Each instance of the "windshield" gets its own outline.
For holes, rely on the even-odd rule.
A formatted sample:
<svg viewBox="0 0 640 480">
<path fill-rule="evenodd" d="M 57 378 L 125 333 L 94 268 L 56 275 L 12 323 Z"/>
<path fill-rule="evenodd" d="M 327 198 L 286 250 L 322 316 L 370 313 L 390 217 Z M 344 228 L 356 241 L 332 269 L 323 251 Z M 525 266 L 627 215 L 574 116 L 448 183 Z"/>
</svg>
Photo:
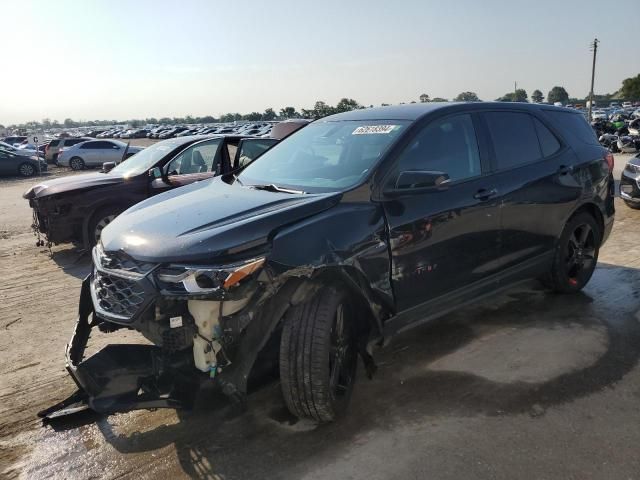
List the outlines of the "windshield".
<svg viewBox="0 0 640 480">
<path fill-rule="evenodd" d="M 273 185 L 288 187 L 309 192 L 326 192 L 349 188 L 360 182 L 370 171 L 391 144 L 408 125 L 407 121 L 365 120 L 361 121 L 318 121 L 307 126 L 286 139 L 266 152 L 242 171 L 238 178 L 243 185 Z"/>
<path fill-rule="evenodd" d="M 109 172 L 127 177 L 138 175 L 146 172 L 153 167 L 161 159 L 180 145 L 186 144 L 182 141 L 173 139 L 171 140 L 163 141 L 150 146 L 135 154 L 119 164 Z"/>
</svg>

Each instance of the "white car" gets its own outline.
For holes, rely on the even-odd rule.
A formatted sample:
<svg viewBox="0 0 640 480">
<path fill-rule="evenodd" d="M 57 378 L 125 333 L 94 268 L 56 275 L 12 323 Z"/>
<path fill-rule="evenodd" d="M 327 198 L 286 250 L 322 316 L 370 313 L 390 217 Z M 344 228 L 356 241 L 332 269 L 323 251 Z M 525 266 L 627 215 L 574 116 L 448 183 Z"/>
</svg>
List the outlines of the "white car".
<svg viewBox="0 0 640 480">
<path fill-rule="evenodd" d="M 603 110 L 594 110 L 592 113 L 592 120 L 606 120 L 609 118 L 608 117 L 607 113 Z"/>
<path fill-rule="evenodd" d="M 622 103 L 622 108 L 632 108 L 632 102 L 628 101 L 626 101 Z"/>
<path fill-rule="evenodd" d="M 130 146 L 127 149 L 127 144 L 122 142 L 111 140 L 91 140 L 74 145 L 59 152 L 57 159 L 57 166 L 67 166 L 74 170 L 81 170 L 87 167 L 97 167 L 102 166 L 104 162 L 112 162 L 119 163 L 142 150 L 142 147 Z"/>
</svg>

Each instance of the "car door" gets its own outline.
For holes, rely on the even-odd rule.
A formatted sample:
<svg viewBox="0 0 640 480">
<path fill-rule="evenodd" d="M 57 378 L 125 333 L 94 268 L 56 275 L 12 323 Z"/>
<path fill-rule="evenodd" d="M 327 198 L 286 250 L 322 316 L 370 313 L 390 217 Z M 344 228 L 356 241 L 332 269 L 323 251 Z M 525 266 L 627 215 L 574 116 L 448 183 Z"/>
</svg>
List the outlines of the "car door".
<svg viewBox="0 0 640 480">
<path fill-rule="evenodd" d="M 224 138 L 220 137 L 210 140 L 199 142 L 191 146 L 184 150 L 165 164 L 163 171 L 168 184 L 162 179 L 154 179 L 151 184 L 152 193 L 156 193 L 181 186 L 187 185 L 194 182 L 212 177 L 220 173 L 223 163 L 222 148 L 225 144 Z"/>
<path fill-rule="evenodd" d="M 101 159 L 100 165 L 105 162 L 111 162 L 120 163 L 124 152 L 124 146 L 121 146 L 113 142 L 107 141 L 98 141 L 100 147 L 99 152 Z"/>
<path fill-rule="evenodd" d="M 434 120 L 420 130 L 399 155 L 385 184 L 391 187 L 402 171 L 420 171 L 445 172 L 450 178 L 450 183 L 442 188 L 411 194 L 395 196 L 383 204 L 389 230 L 392 268 L 391 277 L 398 312 L 402 311 L 456 291 L 463 291 L 466 286 L 486 281 L 491 284 L 491 275 L 496 272 L 494 264 L 499 255 L 499 211 L 493 179 L 487 173 L 486 150 L 483 137 L 478 134 L 475 114 L 461 113 Z"/>
<path fill-rule="evenodd" d="M 557 238 L 570 211 L 581 192 L 580 183 L 573 179 L 572 170 L 576 160 L 575 153 L 563 143 L 545 120 L 523 111 L 497 111 L 483 113 L 482 118 L 486 125 L 490 142 L 490 152 L 501 204 L 501 258 L 499 263 L 501 268 L 536 268 L 536 263 L 544 264 L 549 259 Z"/>
<path fill-rule="evenodd" d="M 14 163 L 15 163 L 14 159 L 15 157 L 4 151 L 0 151 L 0 174 L 8 174 L 17 173 L 17 166 L 16 164 L 14 170 Z"/>
</svg>

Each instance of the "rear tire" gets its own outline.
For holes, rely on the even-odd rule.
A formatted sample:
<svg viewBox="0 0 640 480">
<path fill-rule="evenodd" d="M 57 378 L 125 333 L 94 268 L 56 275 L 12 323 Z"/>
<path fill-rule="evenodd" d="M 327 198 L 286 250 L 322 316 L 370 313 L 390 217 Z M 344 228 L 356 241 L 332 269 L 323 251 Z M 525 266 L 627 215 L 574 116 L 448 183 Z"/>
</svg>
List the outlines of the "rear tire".
<svg viewBox="0 0 640 480">
<path fill-rule="evenodd" d="M 84 169 L 85 165 L 84 161 L 79 157 L 72 157 L 69 162 L 69 165 L 72 170 L 77 171 Z"/>
<path fill-rule="evenodd" d="M 628 201 L 629 200 L 624 200 L 624 202 L 629 208 L 637 210 L 640 210 L 640 203 L 636 203 Z"/>
<path fill-rule="evenodd" d="M 596 267 L 602 236 L 600 228 L 596 220 L 589 213 L 583 212 L 574 216 L 568 221 L 556 246 L 552 267 L 546 282 L 550 288 L 559 293 L 574 293 L 580 291 L 589 281 Z"/>
<path fill-rule="evenodd" d="M 345 412 L 351 396 L 357 367 L 357 352 L 353 324 L 353 311 L 348 302 L 346 295 L 332 288 L 324 287 L 313 298 L 304 303 L 291 308 L 285 316 L 280 348 L 280 372 L 282 392 L 288 409 L 297 417 L 311 419 L 321 423 L 331 422 Z"/>
</svg>

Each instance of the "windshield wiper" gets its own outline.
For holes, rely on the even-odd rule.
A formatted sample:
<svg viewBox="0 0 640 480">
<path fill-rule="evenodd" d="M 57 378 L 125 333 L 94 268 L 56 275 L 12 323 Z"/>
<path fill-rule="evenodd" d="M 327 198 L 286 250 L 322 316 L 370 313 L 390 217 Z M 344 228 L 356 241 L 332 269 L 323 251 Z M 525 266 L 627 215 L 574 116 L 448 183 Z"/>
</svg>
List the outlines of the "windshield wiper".
<svg viewBox="0 0 640 480">
<path fill-rule="evenodd" d="M 294 194 L 305 194 L 306 192 L 299 190 L 291 189 L 280 187 L 274 184 L 264 184 L 262 185 L 249 185 L 248 187 L 258 190 L 262 190 L 274 192 Z"/>
</svg>

